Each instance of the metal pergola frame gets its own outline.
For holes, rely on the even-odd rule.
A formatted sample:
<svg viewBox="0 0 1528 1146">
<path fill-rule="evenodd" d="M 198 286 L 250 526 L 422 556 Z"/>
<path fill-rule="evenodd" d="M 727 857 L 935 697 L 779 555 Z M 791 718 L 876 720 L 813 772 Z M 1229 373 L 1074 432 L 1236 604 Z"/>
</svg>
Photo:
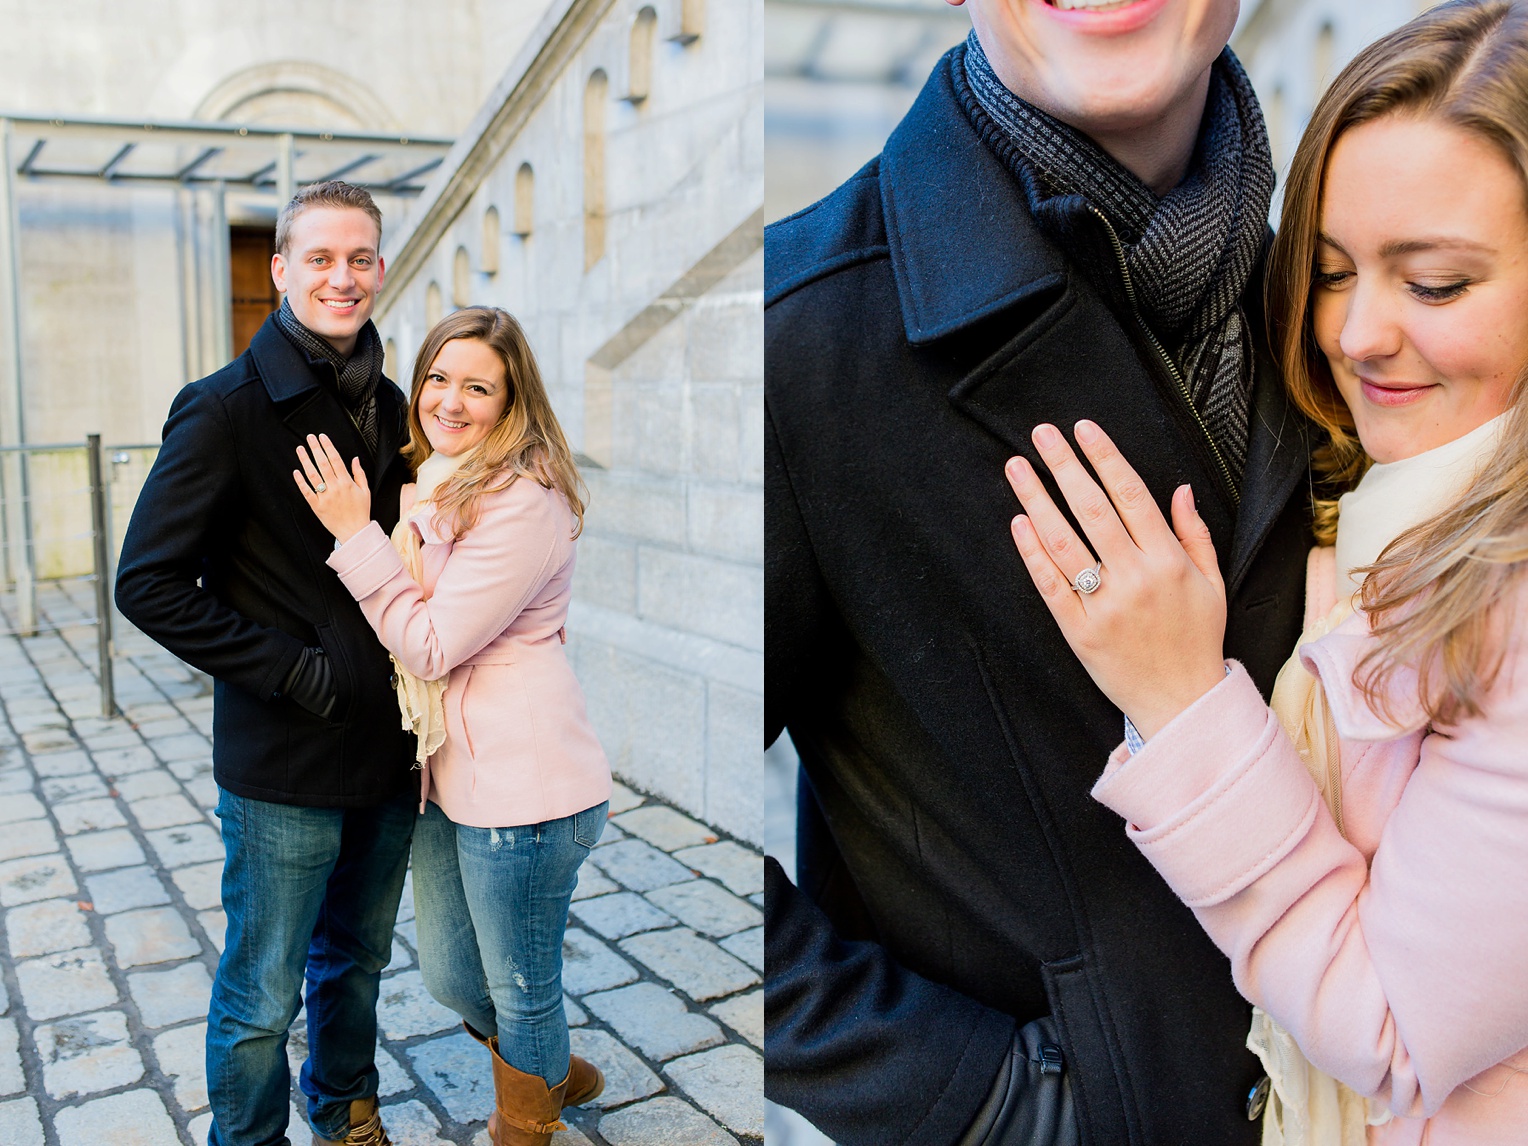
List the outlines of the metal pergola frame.
<svg viewBox="0 0 1528 1146">
<path fill-rule="evenodd" d="M 423 191 L 422 180 L 442 162 L 453 138 L 213 122 L 167 121 L 0 112 L 0 275 L 4 275 L 5 302 L 0 311 L 0 353 L 5 353 L 9 390 L 0 400 L 0 446 L 26 446 L 18 212 L 15 181 L 93 183 L 107 186 L 213 190 L 219 218 L 226 219 L 224 196 L 229 189 L 262 195 L 272 193 L 276 204 L 285 204 L 299 185 L 345 176 L 374 194 L 411 197 Z M 35 561 L 25 452 L 18 450 L 0 455 L 0 482 L 20 509 L 4 513 L 4 528 L 17 588 L 21 630 L 36 631 Z M 83 167 L 49 163 L 47 145 L 66 139 L 115 144 L 106 163 Z M 174 165 L 142 167 L 130 165 L 138 149 L 147 144 L 199 149 L 193 157 Z M 367 181 L 355 175 L 385 159 L 412 152 L 419 159 L 399 173 Z M 335 155 L 319 175 L 299 180 L 295 169 L 300 158 L 326 153 Z M 214 159 L 248 158 L 239 171 L 207 172 Z M 18 160 L 16 136 L 32 137 L 32 146 Z"/>
</svg>

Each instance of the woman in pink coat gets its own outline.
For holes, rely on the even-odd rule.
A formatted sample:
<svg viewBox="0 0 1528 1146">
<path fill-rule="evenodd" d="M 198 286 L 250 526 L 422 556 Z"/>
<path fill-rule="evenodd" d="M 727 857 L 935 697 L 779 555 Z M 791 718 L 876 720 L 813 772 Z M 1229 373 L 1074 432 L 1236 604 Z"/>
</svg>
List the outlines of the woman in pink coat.
<svg viewBox="0 0 1528 1146">
<path fill-rule="evenodd" d="M 310 505 L 338 542 L 330 563 L 393 656 L 404 723 L 419 735 L 422 813 L 414 835 L 413 868 L 422 975 L 433 996 L 460 1014 L 469 1032 L 491 1049 L 496 1101 L 488 1132 L 496 1146 L 544 1146 L 558 1128 L 561 1108 L 589 1101 L 604 1088 L 599 1070 L 570 1053 L 561 989 L 561 946 L 578 867 L 601 836 L 608 808 L 611 775 L 563 648 L 577 537 L 583 521 L 582 484 L 523 331 L 506 311 L 481 307 L 459 310 L 431 329 L 415 361 L 406 454 L 418 478 L 403 490 L 400 522 L 391 539 L 370 518 L 370 498 L 358 459 L 347 466 L 326 437 L 310 438 L 294 476 Z"/>
<path fill-rule="evenodd" d="M 1315 476 L 1341 498 L 1317 502 L 1318 541 L 1308 566 L 1307 630 L 1267 705 L 1241 667 L 1223 662 L 1224 590 L 1209 536 L 1186 486 L 1171 497 L 1172 527 L 1099 425 L 1079 422 L 1074 433 L 1097 482 L 1053 426 L 1037 427 L 1033 442 L 1083 532 L 1077 535 L 1027 461 L 1012 458 L 1007 473 L 1024 509 L 1011 530 L 1025 566 L 1080 660 L 1127 717 L 1126 743 L 1109 758 L 1093 795 L 1125 818 L 1127 832 L 1229 957 L 1238 987 L 1256 1006 L 1248 1044 L 1267 1064 L 1274 1092 L 1264 1122 L 1264 1143 L 1506 1144 L 1528 1142 L 1528 527 L 1528 10 L 1508 0 L 1466 0 L 1437 8 L 1363 52 L 1323 96 L 1293 163 L 1270 273 L 1270 315 L 1285 377 L 1297 404 L 1329 433 Z"/>
</svg>

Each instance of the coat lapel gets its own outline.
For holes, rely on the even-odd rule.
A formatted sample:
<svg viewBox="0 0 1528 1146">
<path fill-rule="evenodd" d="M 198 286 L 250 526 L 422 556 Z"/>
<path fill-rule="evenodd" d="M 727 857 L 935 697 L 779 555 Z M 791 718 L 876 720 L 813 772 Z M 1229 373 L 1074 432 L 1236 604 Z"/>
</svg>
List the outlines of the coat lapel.
<svg viewBox="0 0 1528 1146">
<path fill-rule="evenodd" d="M 1268 533 L 1301 482 L 1308 479 L 1311 447 L 1311 424 L 1290 402 L 1283 381 L 1269 354 L 1260 350 L 1256 357 L 1257 366 L 1252 405 L 1247 463 L 1242 486 L 1242 497 L 1229 561 L 1222 559 L 1222 567 L 1227 570 L 1227 591 L 1233 596 L 1241 586 Z M 1260 319 L 1254 329 L 1261 329 Z"/>
<path fill-rule="evenodd" d="M 398 387 L 384 376 L 379 381 L 377 389 L 378 446 L 367 473 L 373 489 L 380 489 L 388 469 L 395 464 L 404 465 L 398 453 L 406 438 L 406 412 L 405 402 Z"/>
<path fill-rule="evenodd" d="M 1165 514 L 1172 491 L 1185 481 L 1193 487 L 1234 594 L 1308 464 L 1307 424 L 1290 405 L 1266 352 L 1259 353 L 1248 461 L 1239 511 L 1230 505 L 1218 479 L 1207 467 L 1191 416 L 1150 372 L 1118 319 L 1036 225 L 1018 182 L 981 141 L 958 106 L 946 74 L 927 84 L 883 152 L 881 185 L 887 237 L 906 336 L 913 346 L 925 346 L 1011 313 L 1018 327 L 1013 337 L 948 391 L 951 403 L 1024 457 L 1039 461 L 1028 436 L 1036 423 L 1049 420 L 1067 431 L 1082 416 L 1102 424 L 1158 497 Z M 948 54 L 938 67 L 947 70 L 956 63 Z"/>
<path fill-rule="evenodd" d="M 268 318 L 253 338 L 250 347 L 260 378 L 277 409 L 279 418 L 291 433 L 292 464 L 296 466 L 296 446 L 306 443 L 307 434 L 327 434 L 344 459 L 366 455 L 359 433 L 332 388 L 321 384 L 306 357 L 281 333 L 273 316 Z M 374 458 L 368 473 L 374 490 L 378 488 L 377 476 L 381 473 Z"/>
<path fill-rule="evenodd" d="M 1236 519 L 1222 498 L 1202 495 L 1216 486 L 1165 405 L 1132 344 L 1110 312 L 1084 282 L 1076 282 L 997 353 L 952 388 L 949 401 L 1034 464 L 1056 493 L 1029 437 L 1034 425 L 1048 420 L 1067 433 L 1083 417 L 1099 422 L 1156 496 L 1165 515 L 1174 489 L 1187 482 L 1199 493 L 1198 505 L 1220 553 L 1230 553 Z"/>
</svg>

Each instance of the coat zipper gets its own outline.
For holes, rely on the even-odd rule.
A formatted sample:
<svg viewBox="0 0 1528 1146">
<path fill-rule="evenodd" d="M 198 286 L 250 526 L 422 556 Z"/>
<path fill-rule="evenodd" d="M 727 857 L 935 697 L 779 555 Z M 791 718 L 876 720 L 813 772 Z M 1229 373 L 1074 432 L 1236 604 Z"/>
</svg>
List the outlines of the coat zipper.
<svg viewBox="0 0 1528 1146">
<path fill-rule="evenodd" d="M 1089 209 L 1103 225 L 1112 245 L 1122 277 L 1127 299 L 1137 326 L 1174 382 L 1186 408 L 1198 426 L 1217 466 L 1220 477 L 1233 505 L 1239 507 L 1240 495 L 1224 457 L 1193 402 L 1191 393 L 1181 372 L 1154 333 L 1141 316 L 1123 245 L 1111 223 L 1101 210 L 1090 205 Z"/>
</svg>

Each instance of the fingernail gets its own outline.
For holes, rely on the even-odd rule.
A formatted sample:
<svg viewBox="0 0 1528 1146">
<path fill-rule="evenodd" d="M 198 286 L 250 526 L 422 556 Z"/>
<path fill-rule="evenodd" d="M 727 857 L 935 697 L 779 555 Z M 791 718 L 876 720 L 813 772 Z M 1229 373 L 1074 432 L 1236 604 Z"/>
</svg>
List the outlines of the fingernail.
<svg viewBox="0 0 1528 1146">
<path fill-rule="evenodd" d="M 1184 485 L 1186 493 L 1187 506 L 1190 511 L 1197 512 L 1193 492 L 1191 485 Z"/>
<path fill-rule="evenodd" d="M 1098 439 L 1098 427 L 1092 422 L 1088 420 L 1082 420 L 1076 423 L 1075 430 L 1076 439 L 1084 443 L 1092 443 Z"/>
<path fill-rule="evenodd" d="M 1028 475 L 1029 467 L 1027 461 L 1021 457 L 1015 457 L 1010 459 L 1007 465 L 1007 469 L 1011 479 L 1015 481 L 1023 481 Z"/>
<path fill-rule="evenodd" d="M 1021 513 L 1013 518 L 1011 524 L 1011 529 L 1017 533 L 1023 533 L 1027 528 L 1028 524 L 1027 517 Z"/>
<path fill-rule="evenodd" d="M 1052 426 L 1048 424 L 1043 424 L 1036 427 L 1033 432 L 1033 439 L 1040 447 L 1053 447 L 1060 442 L 1059 432 Z"/>
</svg>

